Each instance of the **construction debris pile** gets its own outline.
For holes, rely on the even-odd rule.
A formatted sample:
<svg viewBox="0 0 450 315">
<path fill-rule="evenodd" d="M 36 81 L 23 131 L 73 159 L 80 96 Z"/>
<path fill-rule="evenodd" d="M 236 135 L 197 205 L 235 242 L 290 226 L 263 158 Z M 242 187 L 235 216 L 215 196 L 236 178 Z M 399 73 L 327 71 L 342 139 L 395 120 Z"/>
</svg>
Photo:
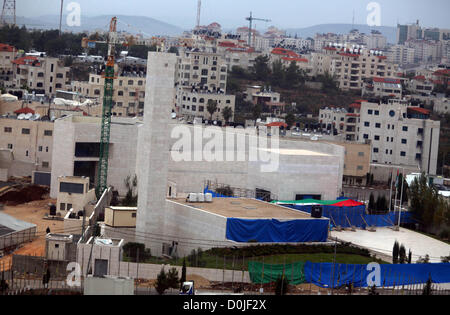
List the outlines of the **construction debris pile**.
<svg viewBox="0 0 450 315">
<path fill-rule="evenodd" d="M 43 200 L 48 198 L 49 192 L 49 188 L 44 186 L 32 185 L 23 185 L 19 184 L 17 185 L 13 185 L 0 188 L 0 204 L 14 206 L 27 203 L 32 201 Z"/>
</svg>

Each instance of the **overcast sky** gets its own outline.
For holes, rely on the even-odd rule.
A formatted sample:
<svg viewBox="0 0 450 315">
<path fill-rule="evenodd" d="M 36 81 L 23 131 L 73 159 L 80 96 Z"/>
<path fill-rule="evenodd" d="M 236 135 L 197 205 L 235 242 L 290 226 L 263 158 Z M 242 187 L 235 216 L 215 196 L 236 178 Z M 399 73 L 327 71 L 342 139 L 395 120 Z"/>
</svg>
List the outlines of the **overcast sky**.
<svg viewBox="0 0 450 315">
<path fill-rule="evenodd" d="M 366 24 L 368 12 L 365 7 L 373 0 L 220 0 L 202 0 L 202 25 L 216 21 L 226 28 L 232 28 L 246 24 L 245 18 L 252 10 L 255 17 L 271 19 L 272 23 L 257 22 L 255 26 L 259 29 L 272 25 L 282 28 L 305 27 L 327 23 L 352 23 L 353 11 L 355 12 L 355 24 Z M 197 0 L 76 0 L 78 1 L 64 0 L 65 7 L 69 2 L 77 2 L 81 5 L 82 15 L 137 15 L 150 17 L 185 28 L 190 28 L 195 25 Z M 432 27 L 450 28 L 450 0 L 377 0 L 381 8 L 381 25 L 386 26 L 396 26 L 397 22 L 402 23 L 412 23 L 419 19 L 421 26 Z M 49 14 L 59 14 L 61 0 L 18 0 L 16 15 L 20 16 L 33 17 Z"/>
</svg>

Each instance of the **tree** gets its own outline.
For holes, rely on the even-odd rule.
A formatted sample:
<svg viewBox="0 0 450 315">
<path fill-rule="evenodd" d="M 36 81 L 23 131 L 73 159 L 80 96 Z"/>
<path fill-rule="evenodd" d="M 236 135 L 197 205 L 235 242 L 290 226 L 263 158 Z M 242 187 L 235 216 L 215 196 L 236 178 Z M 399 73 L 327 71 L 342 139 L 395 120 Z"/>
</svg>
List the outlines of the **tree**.
<svg viewBox="0 0 450 315">
<path fill-rule="evenodd" d="M 230 119 L 233 115 L 233 111 L 232 111 L 231 107 L 227 106 L 223 109 L 222 114 L 222 115 L 224 119 L 226 124 L 228 123 Z"/>
<path fill-rule="evenodd" d="M 430 262 L 430 258 L 428 254 L 427 255 L 426 254 L 424 258 L 422 258 L 421 255 L 417 261 L 417 264 L 428 264 Z"/>
<path fill-rule="evenodd" d="M 393 247 L 393 264 L 398 264 L 399 258 L 399 251 L 400 249 L 399 244 L 396 240 Z"/>
<path fill-rule="evenodd" d="M 423 224 L 424 230 L 431 233 L 439 231 L 442 226 L 447 226 L 450 218 L 450 204 L 440 195 L 434 186 L 428 184 L 427 176 L 423 173 L 420 177 L 415 179 L 409 190 L 410 202 L 411 203 L 410 210 L 415 218 L 417 220 Z"/>
<path fill-rule="evenodd" d="M 252 111 L 252 116 L 254 120 L 256 120 L 261 117 L 262 110 L 262 106 L 258 104 L 257 104 L 253 106 Z"/>
<path fill-rule="evenodd" d="M 138 198 L 137 189 L 138 182 L 137 175 L 134 175 L 134 177 L 128 176 L 127 177 L 124 182 L 126 189 L 127 187 L 127 192 L 125 197 L 123 201 L 122 202 L 122 206 L 129 207 L 137 207 Z"/>
<path fill-rule="evenodd" d="M 282 276 L 277 279 L 275 285 L 275 295 L 287 295 L 285 294 L 289 291 L 288 290 L 289 283 L 284 273 L 284 271 L 282 275 Z"/>
<path fill-rule="evenodd" d="M 405 264 L 407 261 L 406 250 L 403 244 L 400 246 L 399 253 L 399 263 L 401 264 Z"/>
<path fill-rule="evenodd" d="M 379 295 L 379 294 L 376 289 L 376 285 L 373 285 L 370 289 L 368 295 L 374 296 L 375 295 Z"/>
<path fill-rule="evenodd" d="M 216 101 L 209 99 L 207 105 L 207 110 L 210 115 L 210 119 L 211 121 L 213 120 L 213 116 L 214 114 L 217 110 L 217 101 Z"/>
<path fill-rule="evenodd" d="M 180 280 L 180 285 L 183 285 L 184 282 L 186 282 L 186 272 L 187 274 L 186 265 L 186 260 L 184 257 L 183 261 L 182 272 Z"/>
<path fill-rule="evenodd" d="M 294 87 L 298 84 L 300 80 L 299 67 L 298 67 L 296 62 L 292 61 L 287 69 L 286 68 L 285 75 L 285 83 L 284 87 L 288 88 L 289 89 Z"/>
<path fill-rule="evenodd" d="M 177 289 L 179 288 L 180 280 L 178 276 L 178 272 L 176 268 L 171 268 L 168 273 L 167 276 L 167 286 L 168 288 Z"/>
<path fill-rule="evenodd" d="M 164 268 L 163 267 L 157 277 L 157 280 L 155 284 L 155 288 L 157 292 L 159 295 L 163 295 L 165 291 L 169 288 L 167 278 L 167 276 L 164 270 Z"/>
<path fill-rule="evenodd" d="M 409 250 L 408 259 L 408 264 L 411 264 L 412 262 L 412 254 L 411 250 Z"/>
<path fill-rule="evenodd" d="M 272 63 L 272 71 L 271 75 L 270 80 L 271 85 L 275 87 L 283 87 L 284 85 L 285 74 L 283 66 L 281 60 L 277 60 Z"/>
<path fill-rule="evenodd" d="M 286 123 L 288 127 L 288 129 L 292 127 L 295 124 L 296 120 L 295 115 L 291 112 L 287 114 L 285 118 Z"/>
<path fill-rule="evenodd" d="M 426 283 L 425 287 L 423 289 L 422 295 L 427 296 L 433 295 L 432 294 L 432 281 L 431 276 L 430 276 Z"/>
<path fill-rule="evenodd" d="M 169 53 L 173 53 L 178 55 L 179 52 L 177 47 L 175 46 L 171 46 L 168 51 Z"/>
<path fill-rule="evenodd" d="M 375 201 L 373 193 L 371 193 L 369 199 L 368 209 L 370 213 L 375 210 Z"/>
<path fill-rule="evenodd" d="M 256 57 L 252 70 L 252 75 L 254 80 L 266 82 L 269 77 L 270 73 L 270 70 L 268 64 L 269 60 L 269 56 L 261 56 L 263 55 Z"/>
</svg>

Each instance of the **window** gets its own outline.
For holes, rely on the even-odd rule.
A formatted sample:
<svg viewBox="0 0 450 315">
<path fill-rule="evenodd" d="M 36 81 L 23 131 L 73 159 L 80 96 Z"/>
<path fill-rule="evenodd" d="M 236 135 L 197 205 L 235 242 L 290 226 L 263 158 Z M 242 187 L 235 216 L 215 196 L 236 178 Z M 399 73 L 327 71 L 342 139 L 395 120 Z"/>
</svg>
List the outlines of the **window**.
<svg viewBox="0 0 450 315">
<path fill-rule="evenodd" d="M 378 148 L 374 148 L 373 151 L 375 153 L 379 153 L 379 149 Z"/>
<path fill-rule="evenodd" d="M 12 132 L 12 128 L 10 127 L 4 127 L 4 132 L 7 133 L 11 133 Z"/>
<path fill-rule="evenodd" d="M 402 130 L 405 132 L 409 131 L 408 130 L 408 127 L 407 126 L 403 126 Z"/>
<path fill-rule="evenodd" d="M 376 136 L 378 135 L 374 136 L 374 140 L 377 141 L 381 140 L 380 139 L 380 136 Z"/>
<path fill-rule="evenodd" d="M 55 244 L 55 248 L 59 248 L 59 244 Z"/>
<path fill-rule="evenodd" d="M 360 152 L 359 151 L 358 156 L 363 157 L 364 156 L 364 152 Z"/>
<path fill-rule="evenodd" d="M 73 205 L 68 203 L 67 206 L 67 210 L 69 210 L 73 208 Z"/>
<path fill-rule="evenodd" d="M 132 213 L 132 218 L 136 218 L 136 213 Z"/>
<path fill-rule="evenodd" d="M 370 122 L 364 122 L 364 126 L 366 127 L 370 127 Z"/>
<path fill-rule="evenodd" d="M 363 137 L 365 139 L 369 139 L 369 135 L 368 134 L 364 134 Z"/>
<path fill-rule="evenodd" d="M 407 144 L 407 139 L 402 139 L 401 142 L 402 140 L 402 144 Z"/>
<path fill-rule="evenodd" d="M 41 146 L 40 145 L 38 149 L 40 153 L 41 152 L 43 151 L 43 147 Z"/>
<path fill-rule="evenodd" d="M 377 109 L 375 112 L 375 115 L 379 116 L 379 111 Z"/>
<path fill-rule="evenodd" d="M 381 128 L 381 124 L 380 123 L 376 123 L 375 126 L 377 128 Z"/>
<path fill-rule="evenodd" d="M 66 207 L 65 209 L 65 203 L 61 203 L 60 206 L 60 210 L 61 210 L 65 211 Z"/>
<path fill-rule="evenodd" d="M 360 171 L 364 170 L 363 169 L 363 166 L 357 166 L 357 170 Z"/>
<path fill-rule="evenodd" d="M 49 162 L 47 162 L 43 161 L 42 163 L 42 167 L 45 168 L 49 168 Z"/>
<path fill-rule="evenodd" d="M 45 130 L 44 132 L 44 136 L 52 136 L 52 130 Z"/>
<path fill-rule="evenodd" d="M 204 106 L 199 106 L 199 112 L 204 112 Z"/>
<path fill-rule="evenodd" d="M 30 129 L 23 128 L 22 130 L 22 134 L 30 134 Z"/>
<path fill-rule="evenodd" d="M 8 149 L 13 149 L 13 144 L 8 144 Z"/>
<path fill-rule="evenodd" d="M 373 110 L 368 110 L 368 114 L 371 115 L 373 114 Z"/>
<path fill-rule="evenodd" d="M 129 80 L 128 83 L 128 85 L 133 85 L 133 80 Z"/>
<path fill-rule="evenodd" d="M 407 156 L 406 155 L 406 152 L 403 151 L 399 154 L 403 157 Z"/>
</svg>

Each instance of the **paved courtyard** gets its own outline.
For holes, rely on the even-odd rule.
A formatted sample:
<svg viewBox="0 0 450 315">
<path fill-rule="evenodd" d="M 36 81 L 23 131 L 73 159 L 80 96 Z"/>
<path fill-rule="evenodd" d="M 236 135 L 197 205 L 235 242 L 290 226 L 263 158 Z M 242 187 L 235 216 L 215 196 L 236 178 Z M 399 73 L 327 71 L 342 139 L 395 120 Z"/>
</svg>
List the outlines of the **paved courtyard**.
<svg viewBox="0 0 450 315">
<path fill-rule="evenodd" d="M 423 257 L 428 254 L 430 257 L 430 262 L 435 263 L 441 262 L 441 256 L 450 256 L 450 245 L 446 243 L 413 231 L 401 228 L 399 232 L 394 231 L 389 228 L 377 228 L 377 232 L 371 232 L 363 230 L 358 230 L 355 232 L 347 231 L 337 232 L 335 231 L 331 232 L 331 236 L 343 241 L 349 242 L 392 257 L 392 251 L 394 243 L 396 240 L 405 246 L 407 254 L 411 248 L 412 254 L 412 260 L 414 264 L 418 260 L 420 256 Z"/>
</svg>

